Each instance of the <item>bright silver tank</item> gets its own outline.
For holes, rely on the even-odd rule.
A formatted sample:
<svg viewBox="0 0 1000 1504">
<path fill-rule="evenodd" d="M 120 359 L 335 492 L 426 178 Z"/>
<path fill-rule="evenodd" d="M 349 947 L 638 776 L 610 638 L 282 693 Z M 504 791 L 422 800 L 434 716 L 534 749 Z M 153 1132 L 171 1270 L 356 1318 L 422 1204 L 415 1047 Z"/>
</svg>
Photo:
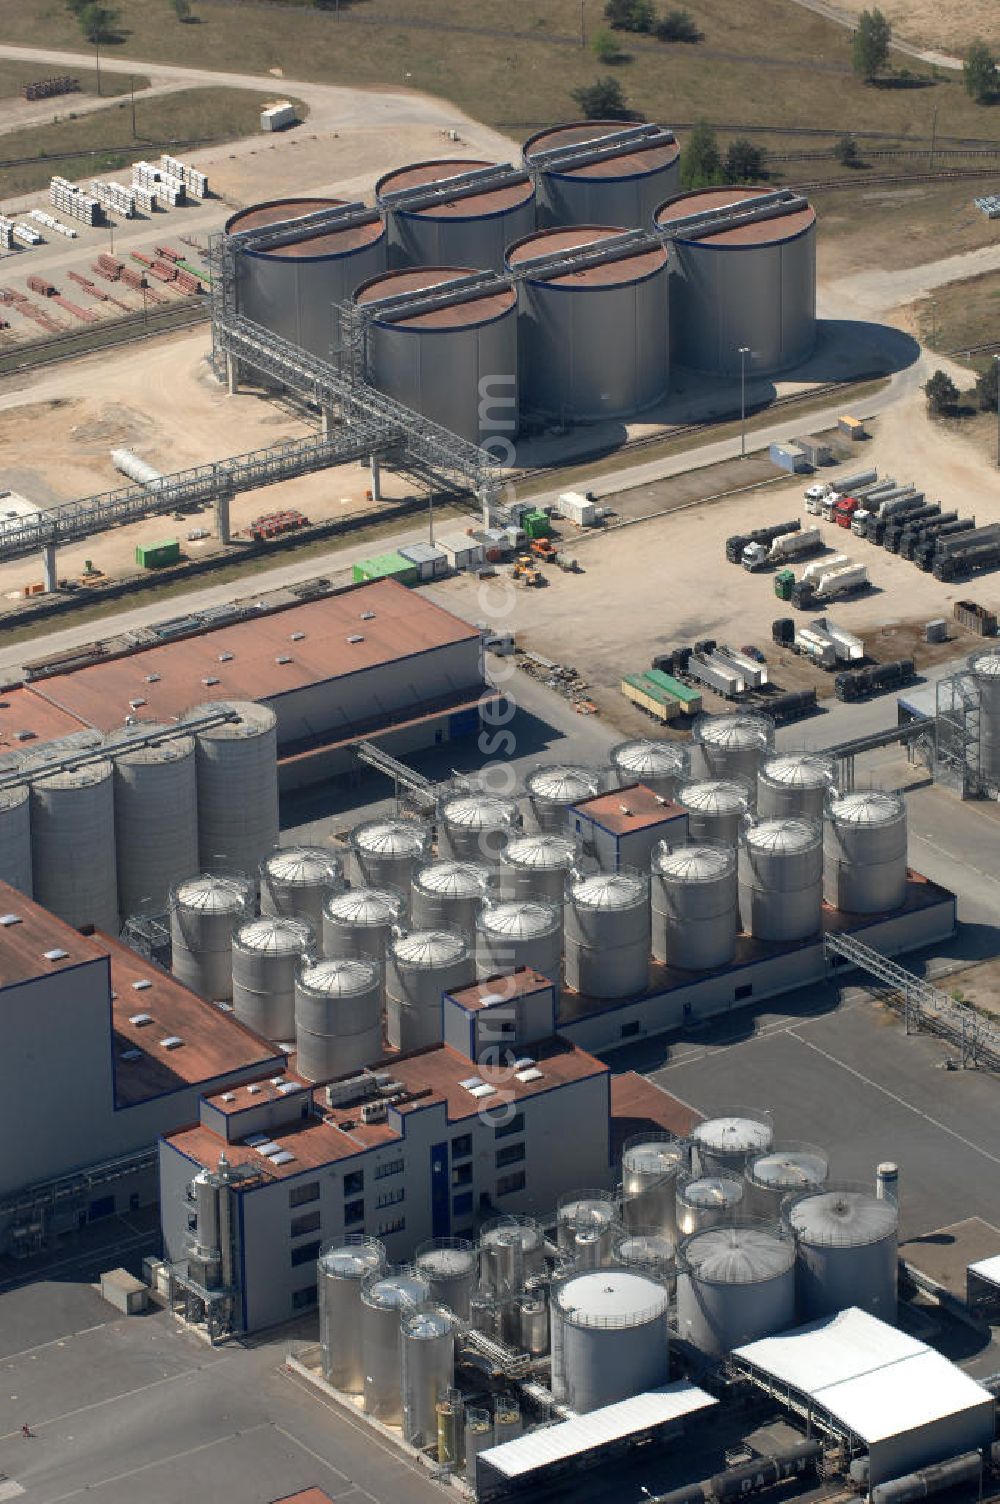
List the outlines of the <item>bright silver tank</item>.
<svg viewBox="0 0 1000 1504">
<path fill-rule="evenodd" d="M 654 959 L 685 970 L 702 971 L 727 965 L 735 954 L 738 923 L 737 861 L 734 850 L 729 846 L 693 845 L 673 850 L 663 842 L 653 850 L 651 886 L 651 942 Z"/>
<path fill-rule="evenodd" d="M 865 914 L 887 912 L 898 908 L 905 902 L 907 862 L 907 816 L 905 802 L 900 795 L 872 790 L 846 794 L 829 802 L 824 831 L 824 897 L 832 907 L 850 913 Z"/>
<path fill-rule="evenodd" d="M 746 1201 L 748 1213 L 764 1220 L 778 1220 L 785 1197 L 824 1186 L 829 1174 L 829 1162 L 825 1152 L 813 1145 L 802 1143 L 787 1143 L 752 1157 L 746 1166 L 745 1175 L 747 1187 Z"/>
<path fill-rule="evenodd" d="M 630 1269 L 602 1269 L 569 1275 L 553 1284 L 550 1302 L 552 1337 L 552 1389 L 556 1399 L 578 1413 L 586 1413 L 666 1384 L 669 1374 L 668 1291 L 660 1281 Z"/>
<path fill-rule="evenodd" d="M 414 928 L 425 929 L 448 927 L 470 933 L 474 930 L 477 918 L 492 889 L 492 871 L 486 864 L 447 859 L 432 862 L 417 869 L 413 875 L 411 887 L 411 922 Z"/>
<path fill-rule="evenodd" d="M 422 1449 L 435 1441 L 437 1434 L 437 1405 L 454 1385 L 455 1353 L 455 1319 L 451 1312 L 436 1304 L 428 1303 L 402 1313 L 400 1325 L 402 1409 L 402 1427 L 404 1440 Z"/>
<path fill-rule="evenodd" d="M 675 1287 L 676 1277 L 676 1241 L 668 1234 L 656 1228 L 637 1228 L 620 1230 L 614 1239 L 613 1258 L 615 1265 L 644 1272 L 661 1281 L 672 1295 Z"/>
<path fill-rule="evenodd" d="M 703 1354 L 718 1358 L 749 1342 L 789 1329 L 795 1324 L 795 1248 L 791 1238 L 780 1234 L 779 1230 L 752 1223 L 711 1227 L 686 1238 L 678 1252 L 677 1305 L 677 1333 Z"/>
<path fill-rule="evenodd" d="M 325 903 L 323 913 L 323 953 L 330 958 L 371 957 L 384 966 L 387 942 L 393 927 L 401 924 L 407 903 L 400 894 L 388 889 L 355 888 L 336 895 Z"/>
<path fill-rule="evenodd" d="M 261 914 L 302 919 L 311 924 L 317 937 L 322 934 L 324 906 L 328 899 L 344 890 L 344 883 L 341 858 L 333 851 L 325 848 L 305 846 L 278 847 L 260 865 Z"/>
<path fill-rule="evenodd" d="M 114 819 L 114 781 L 112 763 L 99 758 L 69 770 L 33 777 L 31 784 L 30 811 L 34 900 L 74 928 L 90 924 L 117 937 L 119 926 Z"/>
<path fill-rule="evenodd" d="M 428 1302 L 429 1294 L 427 1283 L 407 1266 L 366 1275 L 361 1286 L 361 1346 L 363 1373 L 364 1412 L 387 1424 L 398 1425 L 402 1422 L 401 1317 L 403 1313 Z"/>
<path fill-rule="evenodd" d="M 223 708 L 237 711 L 238 719 L 196 734 L 200 865 L 205 870 L 225 869 L 255 878 L 261 862 L 277 843 L 279 831 L 276 715 L 269 707 L 250 702 L 199 705 L 191 714 L 193 718 Z"/>
<path fill-rule="evenodd" d="M 895 1323 L 897 1312 L 898 1242 L 898 1208 L 893 1202 L 879 1198 L 866 1187 L 841 1184 L 807 1192 L 785 1208 L 785 1216 L 797 1244 L 797 1278 L 800 1319 L 811 1320 L 832 1314 L 854 1305 L 889 1323 Z"/>
<path fill-rule="evenodd" d="M 517 1306 L 519 1318 L 519 1348 L 533 1357 L 541 1357 L 549 1351 L 549 1310 L 547 1296 L 544 1290 L 525 1294 L 517 1298 Z"/>
<path fill-rule="evenodd" d="M 630 1138 L 624 1145 L 622 1156 L 622 1219 L 626 1228 L 656 1228 L 672 1238 L 676 1236 L 676 1180 L 688 1167 L 688 1153 L 685 1143 L 669 1134 L 646 1133 Z"/>
<path fill-rule="evenodd" d="M 605 999 L 624 997 L 643 992 L 647 988 L 651 945 L 649 878 L 644 874 L 624 868 L 616 872 L 571 877 L 567 884 L 564 927 L 565 945 L 565 978 L 567 987 L 585 995 Z"/>
<path fill-rule="evenodd" d="M 385 1249 L 379 1241 L 355 1234 L 326 1245 L 321 1251 L 317 1263 L 319 1324 L 324 1378 L 336 1388 L 349 1393 L 360 1394 L 364 1386 L 361 1341 L 361 1288 L 364 1277 L 379 1274 L 385 1269 Z"/>
<path fill-rule="evenodd" d="M 758 771 L 773 746 L 773 724 L 767 717 L 747 712 L 738 711 L 733 713 L 699 716 L 694 724 L 692 735 L 702 776 L 709 779 L 743 779 L 752 791 L 756 788 Z"/>
<path fill-rule="evenodd" d="M 170 918 L 173 976 L 208 1002 L 232 999 L 232 939 L 234 931 L 247 917 L 251 909 L 250 885 L 242 878 L 204 874 L 178 884 L 171 895 Z"/>
<path fill-rule="evenodd" d="M 236 930 L 232 943 L 232 998 L 237 1019 L 269 1040 L 292 1041 L 295 1036 L 295 989 L 298 970 L 314 945 L 313 929 L 304 921 L 277 917 L 250 919 Z"/>
<path fill-rule="evenodd" d="M 545 1243 L 543 1231 L 536 1221 L 526 1216 L 506 1215 L 485 1224 L 480 1231 L 480 1286 L 495 1297 L 508 1297 L 519 1294 L 524 1288 L 526 1281 L 545 1273 L 544 1249 Z"/>
<path fill-rule="evenodd" d="M 360 1071 L 382 1057 L 382 1011 L 383 989 L 380 969 L 375 961 L 354 957 L 306 962 L 296 977 L 294 992 L 294 1021 L 297 1056 L 296 1069 L 309 1081 L 325 1081 Z"/>
<path fill-rule="evenodd" d="M 833 760 L 821 752 L 795 751 L 777 753 L 767 759 L 759 769 L 757 781 L 757 811 L 759 819 L 798 818 L 822 820 L 828 791 L 834 786 Z"/>
<path fill-rule="evenodd" d="M 32 893 L 30 794 L 28 784 L 11 784 L 0 791 L 0 879 L 29 897 Z"/>
<path fill-rule="evenodd" d="M 734 1174 L 693 1174 L 677 1177 L 675 1209 L 678 1237 L 683 1238 L 708 1227 L 731 1221 L 737 1214 L 743 1201 L 745 1190 L 743 1181 Z"/>
<path fill-rule="evenodd" d="M 157 742 L 119 753 L 114 760 L 114 792 L 117 876 L 120 912 L 123 918 L 144 913 L 161 914 L 166 910 L 169 893 L 177 883 L 199 872 L 199 853 L 196 757 L 193 737 L 169 735 Z M 123 734 L 137 736 L 168 728 L 142 723 Z"/>
<path fill-rule="evenodd" d="M 673 799 L 679 786 L 687 781 L 690 761 L 687 747 L 679 742 L 633 739 L 617 744 L 611 751 L 612 763 L 621 786 L 640 783 L 666 798 Z"/>
<path fill-rule="evenodd" d="M 366 885 L 377 888 L 389 888 L 405 895 L 408 902 L 412 879 L 416 870 L 428 861 L 430 850 L 430 832 L 426 825 L 415 820 L 399 818 L 383 818 L 361 823 L 350 832 L 356 886 Z"/>
<path fill-rule="evenodd" d="M 994 786 L 1000 783 L 1000 652 L 973 653 L 968 660 L 969 668 L 975 678 L 980 704 L 979 737 L 979 771 L 984 782 Z"/>
<path fill-rule="evenodd" d="M 677 793 L 677 803 L 688 812 L 688 838 L 691 845 L 703 843 L 730 846 L 737 845 L 744 818 L 751 802 L 749 787 L 743 782 L 729 779 L 721 780 L 710 780 L 682 784 Z"/>
<path fill-rule="evenodd" d="M 551 832 L 516 835 L 506 843 L 500 874 L 500 886 L 504 897 L 510 900 L 534 899 L 562 904 L 568 875 L 577 860 L 578 850 L 574 837 Z"/>
<path fill-rule="evenodd" d="M 470 985 L 474 977 L 474 962 L 468 942 L 460 932 L 439 928 L 394 934 L 388 942 L 386 968 L 386 1026 L 389 1045 L 405 1053 L 440 1042 L 442 1037 L 442 994 Z"/>
<path fill-rule="evenodd" d="M 744 826 L 739 849 L 739 890 L 742 927 L 755 939 L 770 943 L 791 942 L 806 939 L 820 931 L 823 878 L 823 834 L 820 822 L 797 818 L 783 818 Z"/>
<path fill-rule="evenodd" d="M 568 811 L 575 805 L 600 793 L 604 785 L 604 776 L 601 769 L 591 766 L 564 764 L 552 764 L 536 767 L 527 777 L 526 788 L 538 830 L 567 834 Z"/>
<path fill-rule="evenodd" d="M 587 1190 L 569 1193 L 559 1198 L 557 1205 L 557 1235 L 559 1250 L 566 1256 L 594 1267 L 610 1262 L 614 1237 L 618 1227 L 618 1208 L 612 1193 L 599 1190 Z"/>
<path fill-rule="evenodd" d="M 428 1282 L 431 1299 L 465 1321 L 469 1317 L 471 1296 L 478 1280 L 478 1259 L 476 1249 L 470 1241 L 460 1238 L 437 1238 L 418 1247 L 415 1259 L 415 1271 Z"/>
<path fill-rule="evenodd" d="M 496 863 L 500 861 L 507 840 L 517 825 L 518 811 L 516 799 L 481 791 L 463 790 L 446 795 L 441 801 L 438 812 L 438 847 L 440 856 L 460 861 Z"/>
<path fill-rule="evenodd" d="M 769 1149 L 773 1142 L 773 1127 L 770 1115 L 757 1109 L 740 1107 L 727 1114 L 707 1119 L 696 1125 L 692 1131 L 691 1138 L 697 1165 L 703 1174 L 730 1173 L 741 1177 L 750 1158 Z"/>
<path fill-rule="evenodd" d="M 485 905 L 478 918 L 476 928 L 476 958 L 477 976 L 484 978 L 512 972 L 519 967 L 530 967 L 559 986 L 561 969 L 563 916 L 560 906 L 535 899 Z"/>
</svg>

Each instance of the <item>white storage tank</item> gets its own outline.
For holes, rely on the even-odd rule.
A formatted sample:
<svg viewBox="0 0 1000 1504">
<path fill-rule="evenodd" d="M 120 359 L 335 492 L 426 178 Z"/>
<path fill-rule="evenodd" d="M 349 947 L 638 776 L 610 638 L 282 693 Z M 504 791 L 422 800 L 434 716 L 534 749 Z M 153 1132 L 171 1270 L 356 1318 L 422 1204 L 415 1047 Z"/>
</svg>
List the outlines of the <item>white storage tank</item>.
<svg viewBox="0 0 1000 1504">
<path fill-rule="evenodd" d="M 615 1234 L 619 1224 L 617 1203 L 612 1193 L 599 1190 L 588 1190 L 569 1193 L 559 1198 L 557 1205 L 557 1235 L 560 1251 L 571 1258 L 589 1260 L 594 1266 L 610 1262 Z"/>
<path fill-rule="evenodd" d="M 311 924 L 317 937 L 322 934 L 324 905 L 329 898 L 343 890 L 344 883 L 341 859 L 338 854 L 325 848 L 305 846 L 278 847 L 260 866 L 261 914 L 302 919 Z"/>
<path fill-rule="evenodd" d="M 245 878 L 204 874 L 178 884 L 171 895 L 170 922 L 173 974 L 177 980 L 208 1001 L 231 1000 L 233 983 L 232 934 L 251 912 L 251 890 Z"/>
<path fill-rule="evenodd" d="M 386 217 L 392 266 L 461 264 L 485 270 L 501 268 L 505 247 L 535 228 L 535 187 L 525 171 L 483 160 L 441 159 L 420 162 L 390 171 L 378 180 L 375 187 L 376 202 Z"/>
<path fill-rule="evenodd" d="M 361 1286 L 365 1277 L 383 1273 L 386 1263 L 384 1246 L 376 1240 L 354 1233 L 327 1245 L 321 1251 L 317 1262 L 318 1304 L 323 1377 L 337 1389 L 354 1394 L 361 1394 L 364 1384 L 361 1341 Z"/>
<path fill-rule="evenodd" d="M 660 962 L 686 970 L 703 971 L 727 965 L 735 955 L 738 918 L 737 856 L 731 847 L 699 844 L 673 850 L 664 842 L 653 851 L 651 886 L 651 941 L 653 957 Z"/>
<path fill-rule="evenodd" d="M 407 1265 L 391 1270 L 370 1273 L 363 1278 L 361 1290 L 361 1348 L 364 1379 L 363 1387 L 364 1411 L 385 1424 L 400 1425 L 402 1421 L 402 1380 L 401 1319 L 403 1314 L 427 1302 L 429 1295 L 428 1284 Z"/>
<path fill-rule="evenodd" d="M 691 844 L 710 844 L 736 847 L 744 818 L 751 804 L 751 794 L 748 785 L 739 780 L 713 780 L 686 783 L 677 792 L 677 802 L 688 812 L 688 837 Z"/>
<path fill-rule="evenodd" d="M 732 1221 L 742 1206 L 745 1190 L 743 1181 L 734 1174 L 703 1174 L 693 1173 L 679 1176 L 676 1185 L 676 1200 L 675 1209 L 678 1237 L 685 1238 L 702 1229 Z"/>
<path fill-rule="evenodd" d="M 537 766 L 527 777 L 526 786 L 535 822 L 539 830 L 552 832 L 563 835 L 568 832 L 568 811 L 575 805 L 598 794 L 602 790 L 605 780 L 601 768 L 587 766 L 563 764 Z"/>
<path fill-rule="evenodd" d="M 28 783 L 7 783 L 0 791 L 0 879 L 28 897 L 32 894 L 30 792 Z M 12 772 L 21 766 L 21 758 L 4 759 L 3 772 Z"/>
<path fill-rule="evenodd" d="M 431 1300 L 446 1308 L 463 1321 L 469 1318 L 471 1296 L 478 1279 L 478 1256 L 474 1246 L 468 1239 L 445 1237 L 431 1240 L 418 1248 L 415 1259 L 415 1271 L 428 1283 Z"/>
<path fill-rule="evenodd" d="M 294 1003 L 294 1035 L 296 1043 L 296 1069 L 309 1081 L 326 1081 L 360 1071 L 383 1056 L 382 1028 L 383 992 L 381 971 L 376 961 L 354 957 L 305 962 L 295 980 Z"/>
<path fill-rule="evenodd" d="M 112 764 L 101 758 L 62 771 L 44 772 L 45 753 L 25 768 L 31 778 L 30 814 L 32 849 L 33 898 L 43 907 L 75 928 L 90 924 L 116 937 L 119 929 L 114 813 L 114 778 Z"/>
<path fill-rule="evenodd" d="M 429 860 L 431 844 L 429 828 L 421 821 L 402 818 L 381 818 L 361 823 L 350 832 L 350 842 L 353 855 L 355 885 L 388 888 L 405 895 L 408 903 L 412 879 L 416 870 Z"/>
<path fill-rule="evenodd" d="M 528 1216 L 506 1215 L 485 1224 L 481 1229 L 479 1245 L 481 1287 L 493 1296 L 504 1298 L 518 1294 L 523 1290 L 527 1281 L 545 1274 L 545 1237 L 540 1225 Z"/>
<path fill-rule="evenodd" d="M 678 1252 L 677 1305 L 677 1334 L 707 1356 L 720 1357 L 745 1344 L 788 1329 L 795 1325 L 795 1248 L 792 1239 L 776 1230 L 750 1222 L 710 1228 L 696 1233 L 682 1243 Z"/>
<path fill-rule="evenodd" d="M 901 795 L 873 790 L 848 794 L 830 799 L 824 830 L 824 897 L 832 907 L 848 913 L 865 914 L 891 912 L 905 903 L 907 875 L 907 816 L 905 803 Z"/>
<path fill-rule="evenodd" d="M 631 124 L 610 120 L 596 120 L 551 125 L 531 136 L 522 147 L 524 164 L 536 175 L 538 186 L 538 221 L 541 226 L 611 222 L 632 228 L 649 227 L 657 205 L 680 190 L 680 146 L 671 130 L 656 123 Z"/>
<path fill-rule="evenodd" d="M 759 819 L 798 818 L 821 820 L 824 814 L 827 796 L 834 783 L 833 761 L 825 753 L 800 751 L 777 753 L 766 760 L 759 770 L 757 784 L 757 811 Z"/>
<path fill-rule="evenodd" d="M 659 1280 L 630 1269 L 604 1268 L 570 1275 L 554 1283 L 549 1303 L 552 1334 L 552 1391 L 558 1401 L 581 1415 L 667 1384 L 669 1376 L 668 1290 Z"/>
<path fill-rule="evenodd" d="M 510 900 L 534 899 L 563 904 L 567 877 L 578 859 L 578 847 L 574 837 L 551 832 L 517 835 L 506 842 L 500 874 L 500 885 L 503 896 Z"/>
<path fill-rule="evenodd" d="M 114 756 L 114 796 L 119 911 L 123 919 L 140 914 L 164 914 L 170 891 L 177 883 L 199 872 L 199 849 L 196 762 L 194 738 L 153 723 L 142 723 L 114 735 L 117 742 L 122 736 L 143 738 L 144 743 Z M 144 739 L 155 734 L 154 742 Z"/>
<path fill-rule="evenodd" d="M 387 942 L 392 929 L 403 921 L 407 903 L 400 893 L 387 889 L 361 887 L 342 892 L 327 901 L 323 909 L 323 953 L 330 958 L 370 957 L 384 967 Z"/>
<path fill-rule="evenodd" d="M 547 1294 L 543 1289 L 519 1297 L 516 1302 L 519 1315 L 518 1347 L 533 1358 L 545 1355 L 549 1349 L 549 1312 Z"/>
<path fill-rule="evenodd" d="M 687 781 L 690 761 L 687 747 L 681 743 L 640 738 L 622 742 L 612 748 L 611 759 L 620 785 L 624 787 L 640 783 L 666 798 L 673 800 L 679 787 Z"/>
<path fill-rule="evenodd" d="M 432 862 L 417 869 L 412 879 L 411 892 L 411 921 L 415 928 L 428 929 L 448 926 L 471 934 L 484 904 L 490 896 L 493 880 L 492 869 L 481 863 L 446 859 Z"/>
<path fill-rule="evenodd" d="M 644 1272 L 662 1282 L 672 1295 L 675 1288 L 676 1278 L 676 1241 L 668 1234 L 655 1228 L 636 1228 L 619 1230 L 614 1241 L 613 1256 L 615 1265 Z"/>
<path fill-rule="evenodd" d="M 260 863 L 277 843 L 279 833 L 276 716 L 268 706 L 249 702 L 201 705 L 191 712 L 192 719 L 224 708 L 236 712 L 237 718 L 196 734 L 200 863 L 203 870 L 227 870 L 255 879 Z"/>
<path fill-rule="evenodd" d="M 510 973 L 521 967 L 529 967 L 555 983 L 557 990 L 560 982 L 562 947 L 562 910 L 558 905 L 535 900 L 523 900 L 484 905 L 479 915 L 476 927 L 476 966 L 478 978 L 484 979 L 503 973 Z"/>
<path fill-rule="evenodd" d="M 823 880 L 823 831 L 820 822 L 801 818 L 781 818 L 745 826 L 739 849 L 739 887 L 742 926 L 754 939 L 770 943 L 794 942 L 812 937 L 820 930 Z"/>
<path fill-rule="evenodd" d="M 727 714 L 698 716 L 694 724 L 692 734 L 697 753 L 696 759 L 702 776 L 708 779 L 741 779 L 752 792 L 756 787 L 758 771 L 773 747 L 774 730 L 772 721 L 765 716 L 742 711 Z"/>
<path fill-rule="evenodd" d="M 785 1209 L 785 1216 L 796 1241 L 799 1314 L 807 1322 L 855 1306 L 888 1323 L 896 1322 L 898 1270 L 898 1207 L 894 1202 L 879 1198 L 869 1188 L 840 1184 L 805 1193 Z"/>
<path fill-rule="evenodd" d="M 442 992 L 451 992 L 470 984 L 474 979 L 474 962 L 468 940 L 456 930 L 438 929 L 394 934 L 388 942 L 386 968 L 386 1026 L 389 1045 L 405 1054 L 428 1045 L 440 1043 L 442 1036 Z"/>
<path fill-rule="evenodd" d="M 698 1169 L 704 1174 L 734 1174 L 738 1177 L 742 1176 L 748 1162 L 754 1156 L 770 1149 L 773 1143 L 773 1124 L 769 1113 L 753 1108 L 740 1107 L 727 1114 L 707 1119 L 696 1125 L 690 1134 Z"/>
<path fill-rule="evenodd" d="M 565 909 L 565 978 L 567 987 L 588 996 L 611 999 L 641 993 L 647 987 L 651 946 L 649 881 L 645 874 L 624 868 L 616 872 L 569 878 Z"/>
<path fill-rule="evenodd" d="M 232 939 L 232 997 L 236 1019 L 267 1039 L 291 1042 L 295 1037 L 296 1003 L 296 978 L 300 967 L 315 945 L 312 929 L 305 921 L 269 916 L 249 920 L 237 929 Z"/>
<path fill-rule="evenodd" d="M 404 1440 L 420 1449 L 429 1446 L 437 1438 L 437 1407 L 454 1385 L 456 1323 L 453 1313 L 431 1302 L 402 1313 L 400 1334 L 401 1348 L 402 1426 Z"/>
<path fill-rule="evenodd" d="M 755 1156 L 748 1162 L 745 1172 L 747 1187 L 747 1209 L 750 1214 L 763 1220 L 778 1220 L 784 1198 L 822 1187 L 829 1176 L 829 1158 L 819 1147 L 804 1143 L 787 1143 Z"/>
<path fill-rule="evenodd" d="M 645 1133 L 626 1140 L 622 1155 L 622 1219 L 626 1228 L 658 1229 L 673 1238 L 676 1234 L 676 1190 L 678 1177 L 688 1168 L 688 1154 L 685 1142 L 667 1133 L 659 1134 Z"/>
<path fill-rule="evenodd" d="M 496 864 L 500 861 L 508 839 L 517 826 L 518 812 L 516 799 L 481 791 L 462 790 L 442 798 L 438 812 L 438 847 L 440 856 L 459 861 Z"/>
</svg>

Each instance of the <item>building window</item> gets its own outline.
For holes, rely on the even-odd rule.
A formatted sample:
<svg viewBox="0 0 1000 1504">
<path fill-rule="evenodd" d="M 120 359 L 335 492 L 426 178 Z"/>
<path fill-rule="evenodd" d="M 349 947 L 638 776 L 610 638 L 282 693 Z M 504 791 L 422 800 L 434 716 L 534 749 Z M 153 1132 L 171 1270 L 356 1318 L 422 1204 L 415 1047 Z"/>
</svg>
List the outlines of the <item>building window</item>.
<svg viewBox="0 0 1000 1504">
<path fill-rule="evenodd" d="M 312 1284 L 292 1293 L 292 1305 L 295 1310 L 307 1309 L 316 1305 L 318 1296 L 317 1285 Z"/>
<path fill-rule="evenodd" d="M 293 1188 L 289 1191 L 289 1207 L 293 1208 L 320 1199 L 320 1187 L 318 1181 Z"/>
<path fill-rule="evenodd" d="M 345 1197 L 361 1194 L 364 1189 L 364 1174 L 363 1169 L 345 1174 L 343 1185 L 344 1193 Z"/>
<path fill-rule="evenodd" d="M 315 1261 L 318 1256 L 321 1245 L 319 1239 L 292 1249 L 290 1258 L 292 1267 Z"/>
<path fill-rule="evenodd" d="M 472 1183 L 473 1177 L 473 1167 L 471 1163 L 460 1165 L 452 1168 L 452 1183 L 453 1187 L 468 1185 Z"/>
<path fill-rule="evenodd" d="M 523 1133 L 525 1124 L 524 1112 L 516 1112 L 508 1122 L 496 1126 L 494 1133 L 495 1139 L 505 1138 L 516 1134 Z"/>
<path fill-rule="evenodd" d="M 351 1202 L 345 1204 L 344 1213 L 344 1219 L 345 1225 L 362 1222 L 364 1221 L 365 1213 L 365 1208 L 364 1199 Z"/>
<path fill-rule="evenodd" d="M 472 1134 L 464 1134 L 452 1140 L 451 1149 L 453 1159 L 470 1157 L 472 1154 Z"/>
<path fill-rule="evenodd" d="M 625 1038 L 638 1036 L 641 1031 L 641 1021 L 635 1020 L 621 1026 L 620 1033 L 621 1038 Z"/>
<path fill-rule="evenodd" d="M 473 1209 L 473 1192 L 463 1192 L 453 1197 L 453 1214 L 456 1216 L 471 1214 Z"/>
<path fill-rule="evenodd" d="M 290 1234 L 293 1238 L 311 1232 L 319 1231 L 321 1224 L 321 1213 L 318 1209 L 291 1219 Z"/>
<path fill-rule="evenodd" d="M 514 1193 L 525 1189 L 526 1183 L 525 1171 L 519 1171 L 498 1178 L 496 1185 L 496 1196 L 502 1196 Z"/>
<path fill-rule="evenodd" d="M 401 1216 L 393 1220 L 380 1223 L 378 1227 L 378 1234 L 381 1236 L 403 1231 L 406 1225 L 405 1217 Z"/>
<path fill-rule="evenodd" d="M 753 988 L 751 984 L 745 984 L 735 989 L 734 995 L 734 999 L 738 1001 L 751 997 L 753 992 Z"/>
<path fill-rule="evenodd" d="M 376 1208 L 381 1209 L 393 1205 L 401 1203 L 405 1198 L 405 1189 L 401 1187 L 396 1189 L 381 1193 L 378 1197 L 376 1203 Z"/>
<path fill-rule="evenodd" d="M 525 1159 L 525 1147 L 522 1143 L 507 1146 L 495 1152 L 495 1166 L 499 1169 L 509 1165 L 521 1162 Z"/>
<path fill-rule="evenodd" d="M 396 1175 L 402 1173 L 405 1169 L 405 1160 L 401 1158 L 388 1161 L 375 1165 L 374 1178 L 378 1179 Z"/>
</svg>

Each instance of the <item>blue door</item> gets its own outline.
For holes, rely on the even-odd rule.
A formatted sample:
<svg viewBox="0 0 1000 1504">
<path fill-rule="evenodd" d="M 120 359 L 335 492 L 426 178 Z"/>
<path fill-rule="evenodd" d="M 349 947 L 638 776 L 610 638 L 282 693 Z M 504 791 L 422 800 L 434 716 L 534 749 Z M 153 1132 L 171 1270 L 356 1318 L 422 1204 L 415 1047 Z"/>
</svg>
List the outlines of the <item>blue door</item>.
<svg viewBox="0 0 1000 1504">
<path fill-rule="evenodd" d="M 449 1145 L 447 1141 L 431 1147 L 431 1188 L 432 1234 L 434 1238 L 449 1236 L 451 1228 L 450 1204 Z"/>
</svg>

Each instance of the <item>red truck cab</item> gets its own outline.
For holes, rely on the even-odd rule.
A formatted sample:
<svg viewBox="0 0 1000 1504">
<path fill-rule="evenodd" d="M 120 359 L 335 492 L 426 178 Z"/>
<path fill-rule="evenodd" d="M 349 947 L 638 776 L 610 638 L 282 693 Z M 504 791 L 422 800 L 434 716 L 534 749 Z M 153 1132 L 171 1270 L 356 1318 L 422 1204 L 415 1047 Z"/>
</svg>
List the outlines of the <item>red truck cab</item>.
<svg viewBox="0 0 1000 1504">
<path fill-rule="evenodd" d="M 858 498 L 847 496 L 838 501 L 834 509 L 833 521 L 839 526 L 846 529 L 850 529 L 853 514 L 860 505 Z"/>
</svg>

